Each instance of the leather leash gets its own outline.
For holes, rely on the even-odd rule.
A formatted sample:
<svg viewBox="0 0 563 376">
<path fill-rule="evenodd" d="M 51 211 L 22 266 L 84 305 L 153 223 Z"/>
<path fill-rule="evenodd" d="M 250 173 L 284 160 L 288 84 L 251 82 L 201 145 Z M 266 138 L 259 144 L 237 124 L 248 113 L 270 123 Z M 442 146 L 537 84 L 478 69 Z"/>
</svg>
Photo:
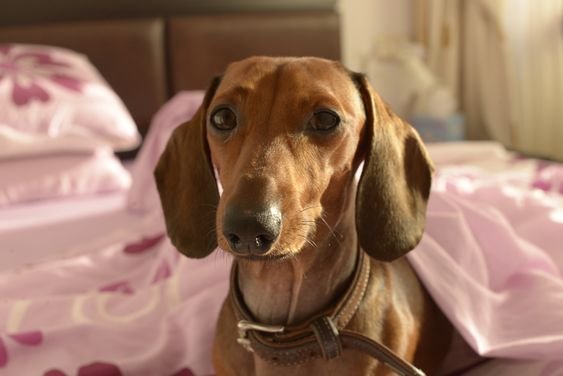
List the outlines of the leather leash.
<svg viewBox="0 0 563 376">
<path fill-rule="evenodd" d="M 386 346 L 371 339 L 357 332 L 345 329 L 357 310 L 367 290 L 370 273 L 370 261 L 363 251 L 360 251 L 352 282 L 343 296 L 333 309 L 324 312 L 308 320 L 304 324 L 288 326 L 259 324 L 255 321 L 243 302 L 238 286 L 237 274 L 238 270 L 236 260 L 233 264 L 229 294 L 238 322 L 239 337 L 236 341 L 247 350 L 256 354 L 265 361 L 280 366 L 287 366 L 301 364 L 313 358 L 333 359 L 339 357 L 345 348 L 358 350 L 382 362 L 399 375 L 404 376 L 426 376 L 423 372 L 398 356 Z"/>
</svg>

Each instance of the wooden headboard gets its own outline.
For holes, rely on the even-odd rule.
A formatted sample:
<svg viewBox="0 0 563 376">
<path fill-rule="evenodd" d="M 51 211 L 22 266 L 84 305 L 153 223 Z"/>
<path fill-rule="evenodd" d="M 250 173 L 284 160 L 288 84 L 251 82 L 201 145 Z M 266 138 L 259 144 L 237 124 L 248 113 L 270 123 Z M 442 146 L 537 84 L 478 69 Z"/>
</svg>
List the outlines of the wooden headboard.
<svg viewBox="0 0 563 376">
<path fill-rule="evenodd" d="M 4 0 L 0 17 L 0 43 L 29 43 L 55 45 L 69 48 L 87 55 L 123 100 L 135 119 L 142 134 L 146 133 L 152 116 L 163 103 L 178 91 L 190 89 L 204 89 L 212 77 L 222 71 L 229 62 L 253 55 L 294 56 L 319 56 L 338 60 L 340 56 L 339 18 L 335 10 L 335 0 L 210 0 L 206 1 L 188 0 L 131 1 L 127 0 Z"/>
</svg>

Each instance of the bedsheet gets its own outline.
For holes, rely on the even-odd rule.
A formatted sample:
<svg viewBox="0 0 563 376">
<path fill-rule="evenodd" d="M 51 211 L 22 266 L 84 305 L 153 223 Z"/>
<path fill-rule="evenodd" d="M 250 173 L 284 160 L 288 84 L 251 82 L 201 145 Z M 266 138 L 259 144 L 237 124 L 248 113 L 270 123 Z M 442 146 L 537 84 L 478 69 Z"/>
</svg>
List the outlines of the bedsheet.
<svg viewBox="0 0 563 376">
<path fill-rule="evenodd" d="M 109 194 L 72 197 L 61 200 L 38 201 L 28 204 L 11 206 L 0 210 L 0 235 L 2 251 L 0 255 L 0 271 L 7 271 L 45 262 L 51 259 L 58 259 L 63 256 L 67 257 L 75 253 L 84 253 L 89 250 L 96 250 L 101 245 L 111 244 L 111 239 L 121 239 L 120 229 L 126 227 L 129 232 L 135 234 L 138 227 L 142 225 L 142 218 L 128 215 L 122 208 L 126 195 L 126 191 L 118 191 Z"/>
<path fill-rule="evenodd" d="M 230 259 L 224 254 L 216 254 L 204 260 L 190 260 L 180 256 L 164 235 L 164 225 L 160 213 L 133 214 L 125 209 L 126 191 L 115 194 L 22 206 L 0 212 L 0 375 L 14 376 L 27 375 L 99 375 L 209 375 L 213 373 L 210 358 L 211 340 L 218 310 L 226 293 Z"/>
<path fill-rule="evenodd" d="M 165 236 L 162 215 L 157 208 L 143 212 L 127 210 L 123 193 L 117 195 L 60 203 L 57 211 L 45 203 L 0 213 L 0 375 L 82 376 L 97 375 L 212 375 L 210 351 L 216 316 L 227 290 L 230 259 L 220 250 L 204 260 L 191 260 L 179 255 Z M 529 159 L 517 158 L 495 144 L 463 143 L 429 146 L 437 167 L 428 212 L 427 231 L 421 243 L 408 257 L 433 296 L 469 345 L 482 356 L 500 358 L 482 362 L 458 375 L 563 375 L 563 166 Z"/>
<path fill-rule="evenodd" d="M 427 225 L 424 237 L 415 251 L 408 255 L 409 260 L 439 305 L 469 345 L 481 356 L 506 359 L 501 361 L 483 362 L 465 375 L 563 375 L 563 165 L 516 157 L 495 143 L 459 143 L 432 145 L 429 150 L 438 165 L 428 209 Z"/>
</svg>

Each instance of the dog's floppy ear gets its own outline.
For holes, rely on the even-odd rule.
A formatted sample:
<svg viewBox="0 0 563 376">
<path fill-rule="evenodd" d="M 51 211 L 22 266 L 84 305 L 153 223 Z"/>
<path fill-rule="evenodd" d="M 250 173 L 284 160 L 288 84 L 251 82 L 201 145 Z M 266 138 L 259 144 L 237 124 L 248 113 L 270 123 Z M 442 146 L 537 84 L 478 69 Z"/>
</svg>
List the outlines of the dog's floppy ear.
<svg viewBox="0 0 563 376">
<path fill-rule="evenodd" d="M 414 248 L 420 240 L 424 231 L 427 201 L 429 197 L 433 167 L 427 152 L 417 132 L 408 124 L 402 120 L 389 109 L 371 86 L 364 75 L 354 74 L 352 76 L 360 92 L 364 105 L 366 116 L 366 128 L 362 142 L 366 151 L 363 170 L 358 187 L 356 202 L 356 224 L 361 247 L 373 258 L 383 261 L 391 261 L 402 256 Z"/>
<path fill-rule="evenodd" d="M 209 154 L 209 149 L 206 139 L 206 118 L 207 108 L 221 79 L 215 78 L 206 93 L 202 104 L 191 120 L 175 129 L 172 134 L 154 172 L 155 179 L 163 210 L 168 234 L 172 242 L 179 251 L 189 257 L 200 258 L 207 256 L 217 247 L 215 228 L 215 218 L 219 197 L 218 190 Z"/>
</svg>

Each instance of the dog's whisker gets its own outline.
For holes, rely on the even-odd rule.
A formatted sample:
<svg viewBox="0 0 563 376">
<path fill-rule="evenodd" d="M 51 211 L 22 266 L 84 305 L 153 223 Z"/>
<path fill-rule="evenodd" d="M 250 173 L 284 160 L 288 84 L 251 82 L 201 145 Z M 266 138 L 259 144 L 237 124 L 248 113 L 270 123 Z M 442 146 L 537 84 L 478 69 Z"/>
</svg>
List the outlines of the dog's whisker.
<svg viewBox="0 0 563 376">
<path fill-rule="evenodd" d="M 212 226 L 207 233 L 207 235 L 214 234 L 217 232 L 217 226 Z"/>
<path fill-rule="evenodd" d="M 215 252 L 214 253 L 214 261 L 217 263 L 222 263 L 222 265 L 227 265 L 230 263 L 231 259 L 226 252 L 220 250 Z"/>
<path fill-rule="evenodd" d="M 293 234 L 297 237 L 304 239 L 306 243 L 314 248 L 318 248 L 318 246 L 314 240 L 310 238 L 309 233 L 309 232 L 302 233 L 296 232 Z"/>
<path fill-rule="evenodd" d="M 309 210 L 317 208 L 322 208 L 322 205 L 314 205 L 306 207 L 299 211 L 299 213 L 302 213 L 306 211 L 307 210 Z"/>
<path fill-rule="evenodd" d="M 313 220 L 300 220 L 299 223 L 300 224 L 311 225 L 313 225 L 317 222 Z"/>
<path fill-rule="evenodd" d="M 323 225 L 324 224 L 328 229 L 330 234 L 335 241 L 339 244 L 341 244 L 342 236 L 343 235 L 336 230 L 331 227 L 326 220 L 322 214 L 320 218 Z"/>
</svg>

